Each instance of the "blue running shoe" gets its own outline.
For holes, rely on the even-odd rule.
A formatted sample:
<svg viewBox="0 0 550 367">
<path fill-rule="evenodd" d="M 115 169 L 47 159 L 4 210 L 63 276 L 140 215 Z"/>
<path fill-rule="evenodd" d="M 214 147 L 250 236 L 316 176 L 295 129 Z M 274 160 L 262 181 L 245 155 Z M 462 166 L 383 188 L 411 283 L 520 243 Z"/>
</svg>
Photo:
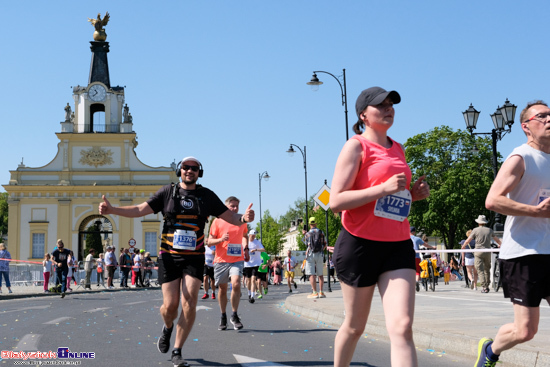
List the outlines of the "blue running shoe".
<svg viewBox="0 0 550 367">
<path fill-rule="evenodd" d="M 476 361 L 476 363 L 474 367 L 495 367 L 497 362 L 498 361 L 491 361 L 487 355 L 486 349 L 488 345 L 490 345 L 493 341 L 493 339 L 488 338 L 484 338 L 482 339 L 481 339 L 478 345 L 478 357 Z"/>
</svg>

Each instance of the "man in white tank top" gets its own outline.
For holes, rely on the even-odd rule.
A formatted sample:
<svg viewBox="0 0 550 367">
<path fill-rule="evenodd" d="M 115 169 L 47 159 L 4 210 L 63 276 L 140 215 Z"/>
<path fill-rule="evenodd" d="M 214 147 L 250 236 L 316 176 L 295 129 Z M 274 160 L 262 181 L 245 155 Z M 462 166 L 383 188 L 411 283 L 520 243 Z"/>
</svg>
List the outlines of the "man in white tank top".
<svg viewBox="0 0 550 367">
<path fill-rule="evenodd" d="M 527 143 L 515 149 L 503 164 L 488 194 L 486 201 L 487 209 L 507 215 L 500 255 L 501 274 L 505 298 L 510 298 L 513 304 L 515 318 L 513 323 L 503 325 L 499 330 L 494 340 L 486 338 L 481 339 L 478 346 L 478 358 L 475 366 L 495 366 L 500 354 L 516 345 L 531 340 L 537 332 L 540 315 L 540 302 L 545 299 L 550 305 L 550 108 L 543 101 L 536 101 L 528 104 L 519 116 L 521 127 L 527 137 Z"/>
</svg>

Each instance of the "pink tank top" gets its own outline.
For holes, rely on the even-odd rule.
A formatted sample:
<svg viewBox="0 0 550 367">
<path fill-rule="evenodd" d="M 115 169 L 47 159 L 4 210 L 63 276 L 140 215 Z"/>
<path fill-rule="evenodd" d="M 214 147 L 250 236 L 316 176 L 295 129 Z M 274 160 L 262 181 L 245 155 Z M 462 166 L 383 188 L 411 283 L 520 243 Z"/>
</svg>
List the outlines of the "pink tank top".
<svg viewBox="0 0 550 367">
<path fill-rule="evenodd" d="M 361 165 L 356 177 L 352 190 L 357 190 L 378 185 L 386 181 L 395 174 L 404 172 L 407 178 L 407 187 L 410 187 L 411 177 L 411 172 L 406 162 L 405 154 L 400 144 L 390 138 L 393 144 L 389 149 L 372 142 L 359 135 L 351 137 L 361 143 L 363 154 Z M 410 238 L 409 223 L 407 219 L 402 222 L 390 219 L 374 216 L 375 200 L 358 208 L 342 211 L 342 224 L 347 231 L 355 236 L 371 240 L 389 242 L 406 240 Z"/>
</svg>

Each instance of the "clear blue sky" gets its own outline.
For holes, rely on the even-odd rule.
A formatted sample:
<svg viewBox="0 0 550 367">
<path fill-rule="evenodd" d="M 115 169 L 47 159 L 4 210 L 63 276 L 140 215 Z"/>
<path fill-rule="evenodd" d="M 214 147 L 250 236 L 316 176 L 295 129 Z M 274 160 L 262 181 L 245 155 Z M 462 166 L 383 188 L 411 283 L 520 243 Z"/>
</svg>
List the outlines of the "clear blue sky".
<svg viewBox="0 0 550 367">
<path fill-rule="evenodd" d="M 308 195 L 316 193 L 327 179 L 330 187 L 335 162 L 345 139 L 344 113 L 338 83 L 326 73 L 317 75 L 325 84 L 315 93 L 306 84 L 315 69 L 339 75 L 346 69 L 350 130 L 356 120 L 355 101 L 361 90 L 376 85 L 397 90 L 402 96 L 390 136 L 400 142 L 441 125 L 464 130 L 462 113 L 471 103 L 482 112 L 478 125 L 479 133 L 492 129 L 490 114 L 507 99 L 518 106 L 518 113 L 530 99 L 548 99 L 548 25 L 549 1 L 512 1 L 286 1 L 55 1 L 6 1 L 0 2 L 2 43 L 0 66 L 2 79 L 0 93 L 3 132 L 0 183 L 8 184 L 10 170 L 15 170 L 22 159 L 30 167 L 44 166 L 55 157 L 64 107 L 69 101 L 74 108 L 71 86 L 87 84 L 91 55 L 89 44 L 94 29 L 86 20 L 108 11 L 112 17 L 106 28 L 110 45 L 109 61 L 111 84 L 126 86 L 126 101 L 132 114 L 139 145 L 136 150 L 138 157 L 149 166 L 167 166 L 173 161 L 192 154 L 202 161 L 206 172 L 200 183 L 214 190 L 223 199 L 232 194 L 242 199 L 241 209 L 251 202 L 258 211 L 258 174 L 267 170 L 272 179 L 262 183 L 262 208 L 277 216 L 284 214 L 297 198 L 304 197 L 304 169 L 300 154 L 289 157 L 286 151 L 291 143 L 307 147 Z M 504 157 L 525 140 L 517 122 L 512 131 L 497 146 Z"/>
</svg>

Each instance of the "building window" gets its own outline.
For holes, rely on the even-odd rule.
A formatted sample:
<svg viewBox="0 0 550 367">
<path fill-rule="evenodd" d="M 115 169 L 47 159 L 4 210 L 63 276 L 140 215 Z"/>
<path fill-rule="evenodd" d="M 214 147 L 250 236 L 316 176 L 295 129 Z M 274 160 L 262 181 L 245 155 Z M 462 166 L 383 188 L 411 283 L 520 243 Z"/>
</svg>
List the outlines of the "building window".
<svg viewBox="0 0 550 367">
<path fill-rule="evenodd" d="M 43 233 L 33 233 L 32 238 L 32 258 L 39 259 L 37 258 L 42 258 L 44 257 L 45 245 L 45 234 Z"/>
<path fill-rule="evenodd" d="M 157 232 L 145 232 L 145 251 L 150 253 L 150 256 L 157 256 Z"/>
</svg>

